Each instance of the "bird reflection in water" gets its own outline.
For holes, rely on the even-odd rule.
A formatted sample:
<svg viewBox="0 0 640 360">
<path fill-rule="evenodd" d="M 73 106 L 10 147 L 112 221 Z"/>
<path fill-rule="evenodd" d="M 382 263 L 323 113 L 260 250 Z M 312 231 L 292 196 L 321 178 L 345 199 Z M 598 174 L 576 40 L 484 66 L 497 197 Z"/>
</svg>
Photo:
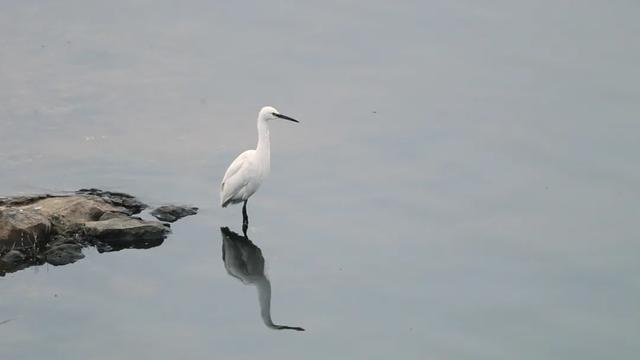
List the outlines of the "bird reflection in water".
<svg viewBox="0 0 640 360">
<path fill-rule="evenodd" d="M 232 231 L 226 227 L 222 227 L 221 232 L 223 241 L 222 254 L 224 264 L 228 274 L 238 279 L 245 285 L 255 285 L 258 291 L 258 294 L 261 316 L 266 326 L 272 329 L 283 330 L 290 330 L 305 331 L 300 327 L 296 327 L 274 324 L 271 317 L 271 285 L 264 272 L 264 259 L 260 248 L 253 244 L 246 235 L 242 236 Z"/>
</svg>

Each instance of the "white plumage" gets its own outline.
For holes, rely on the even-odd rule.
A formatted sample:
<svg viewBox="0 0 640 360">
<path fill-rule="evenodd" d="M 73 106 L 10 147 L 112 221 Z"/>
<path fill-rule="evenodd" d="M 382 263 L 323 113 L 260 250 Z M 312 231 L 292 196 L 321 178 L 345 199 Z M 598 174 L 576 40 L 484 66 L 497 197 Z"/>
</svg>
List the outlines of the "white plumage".
<svg viewBox="0 0 640 360">
<path fill-rule="evenodd" d="M 222 181 L 220 197 L 222 207 L 233 204 L 245 201 L 258 189 L 261 184 L 263 179 L 267 176 L 270 170 L 270 159 L 258 159 L 256 155 L 256 150 L 247 150 L 239 155 L 232 163 L 227 170 Z"/>
<path fill-rule="evenodd" d="M 269 173 L 270 169 L 270 144 L 269 127 L 268 122 L 275 119 L 283 119 L 296 122 L 298 121 L 285 115 L 281 114 L 274 108 L 269 106 L 265 106 L 259 112 L 257 121 L 258 137 L 258 143 L 255 150 L 248 150 L 240 154 L 231 164 L 226 171 L 221 183 L 220 194 L 220 204 L 223 208 L 229 205 L 243 202 L 243 218 L 245 225 L 248 224 L 248 218 L 246 214 L 246 205 L 247 201 L 258 189 Z"/>
</svg>

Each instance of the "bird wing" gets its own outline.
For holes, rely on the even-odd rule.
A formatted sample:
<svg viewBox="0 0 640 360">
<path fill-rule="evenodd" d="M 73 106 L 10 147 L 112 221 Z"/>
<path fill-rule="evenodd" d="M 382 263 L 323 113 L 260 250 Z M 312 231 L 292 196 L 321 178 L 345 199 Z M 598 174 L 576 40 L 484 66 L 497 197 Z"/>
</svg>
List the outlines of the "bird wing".
<svg viewBox="0 0 640 360">
<path fill-rule="evenodd" d="M 244 164 L 246 164 L 247 160 L 250 156 L 256 150 L 247 150 L 239 155 L 231 164 L 226 171 L 221 184 L 221 190 L 223 190 L 224 186 L 228 179 L 229 179 L 240 171 Z"/>
<path fill-rule="evenodd" d="M 233 177 L 240 172 L 245 167 L 248 162 L 250 157 L 256 150 L 247 150 L 239 155 L 231 164 L 225 173 L 222 181 L 220 190 L 222 203 L 226 202 L 227 198 L 230 198 L 233 194 L 229 193 L 229 191 L 225 191 L 225 186 L 229 181 Z"/>
</svg>

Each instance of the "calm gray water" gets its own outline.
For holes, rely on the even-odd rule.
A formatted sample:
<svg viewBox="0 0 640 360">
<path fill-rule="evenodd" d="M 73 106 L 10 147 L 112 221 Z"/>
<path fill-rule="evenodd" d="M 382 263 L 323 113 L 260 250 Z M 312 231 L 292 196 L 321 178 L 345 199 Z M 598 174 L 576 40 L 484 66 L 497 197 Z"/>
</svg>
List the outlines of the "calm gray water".
<svg viewBox="0 0 640 360">
<path fill-rule="evenodd" d="M 312 5 L 290 1 L 258 2 L 170 1 L 106 2 L 2 1 L 0 12 L 0 193 L 6 195 L 96 187 L 133 193 L 151 205 L 176 202 L 197 205 L 202 211 L 173 225 L 173 233 L 160 247 L 103 254 L 87 248 L 85 260 L 62 267 L 34 267 L 0 278 L 0 322 L 0 351 L 0 359 L 292 359 L 635 359 L 640 352 L 640 264 L 639 220 L 640 84 L 640 5 L 636 2 L 501 1 L 357 2 L 325 1 Z M 303 121 L 299 124 L 277 123 L 272 126 L 272 175 L 250 202 L 250 240 L 261 249 L 272 288 L 272 316 L 276 323 L 306 327 L 306 332 L 274 331 L 262 324 L 256 288 L 228 275 L 223 262 L 221 226 L 240 233 L 241 208 L 218 208 L 218 184 L 232 157 L 256 144 L 256 111 L 267 104 Z"/>
</svg>

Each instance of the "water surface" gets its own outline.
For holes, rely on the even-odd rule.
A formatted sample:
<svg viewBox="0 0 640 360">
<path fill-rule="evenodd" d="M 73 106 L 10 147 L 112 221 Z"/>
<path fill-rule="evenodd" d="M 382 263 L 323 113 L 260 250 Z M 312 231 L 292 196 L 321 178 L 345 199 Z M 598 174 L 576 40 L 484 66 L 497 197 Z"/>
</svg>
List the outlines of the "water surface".
<svg viewBox="0 0 640 360">
<path fill-rule="evenodd" d="M 95 187 L 133 193 L 152 206 L 173 202 L 194 204 L 203 210 L 173 225 L 173 234 L 159 247 L 102 254 L 87 248 L 85 260 L 63 267 L 39 266 L 0 278 L 0 323 L 0 350 L 1 359 L 277 358 L 456 359 L 634 359 L 640 351 L 640 265 L 637 223 L 639 213 L 640 94 L 638 6 L 634 3 L 506 2 L 325 2 L 307 6 L 290 1 L 215 3 L 210 1 L 109 3 L 8 1 L 0 13 L 0 193 L 8 195 Z M 221 226 L 241 233 L 241 208 L 218 209 L 218 183 L 232 157 L 256 144 L 255 119 L 259 107 L 269 104 L 302 122 L 272 124 L 272 175 L 251 201 L 249 239 L 261 249 L 272 291 L 271 312 L 276 323 L 305 327 L 305 332 L 271 330 L 263 324 L 255 286 L 246 286 L 228 274 L 223 263 Z"/>
</svg>

